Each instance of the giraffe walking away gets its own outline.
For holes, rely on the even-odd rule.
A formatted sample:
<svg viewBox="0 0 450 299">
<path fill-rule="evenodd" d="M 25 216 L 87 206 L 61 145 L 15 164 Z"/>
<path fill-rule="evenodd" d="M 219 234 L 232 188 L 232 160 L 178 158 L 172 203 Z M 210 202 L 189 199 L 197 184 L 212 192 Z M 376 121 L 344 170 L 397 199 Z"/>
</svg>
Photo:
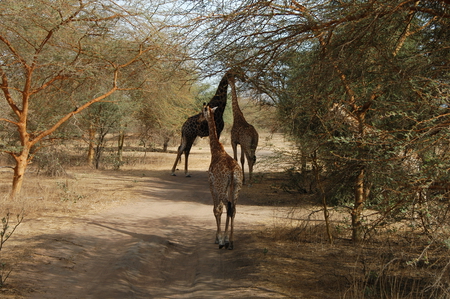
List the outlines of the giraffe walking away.
<svg viewBox="0 0 450 299">
<path fill-rule="evenodd" d="M 219 140 L 215 126 L 215 114 L 216 108 L 205 105 L 203 109 L 204 116 L 208 123 L 209 129 L 210 146 L 211 154 L 211 161 L 208 173 L 209 183 L 214 205 L 213 210 L 217 225 L 217 229 L 215 242 L 219 245 L 219 249 L 224 247 L 230 250 L 234 249 L 234 239 L 233 235 L 234 227 L 234 220 L 236 212 L 236 206 L 239 192 L 242 187 L 242 182 L 243 178 L 241 169 L 239 165 L 225 150 Z M 221 230 L 221 217 L 224 204 L 226 208 L 226 218 L 225 229 L 222 235 Z"/>
<path fill-rule="evenodd" d="M 231 143 L 234 155 L 234 158 L 237 162 L 237 145 L 239 144 L 241 148 L 241 156 L 240 160 L 242 169 L 243 183 L 245 185 L 245 175 L 244 170 L 245 158 L 247 159 L 249 170 L 249 186 L 252 182 L 253 167 L 256 162 L 256 157 L 255 153 L 258 145 L 259 135 L 255 128 L 247 122 L 239 106 L 237 96 L 235 81 L 234 77 L 229 80 L 230 88 L 231 86 L 232 100 L 233 122 L 231 133 Z"/>
<path fill-rule="evenodd" d="M 171 171 L 171 175 L 175 176 L 176 167 L 181 160 L 183 152 L 185 156 L 185 166 L 184 168 L 186 177 L 190 177 L 188 170 L 188 159 L 191 148 L 197 136 L 204 137 L 208 136 L 209 134 L 207 121 L 202 116 L 202 112 L 188 118 L 182 126 L 182 137 L 180 146 L 178 147 L 177 156 Z M 208 104 L 212 107 L 217 107 L 215 114 L 215 125 L 217 132 L 217 136 L 219 137 L 224 127 L 223 114 L 226 106 L 227 98 L 228 80 L 232 77 L 231 70 L 229 70 L 224 75 L 219 84 L 215 94 Z"/>
</svg>

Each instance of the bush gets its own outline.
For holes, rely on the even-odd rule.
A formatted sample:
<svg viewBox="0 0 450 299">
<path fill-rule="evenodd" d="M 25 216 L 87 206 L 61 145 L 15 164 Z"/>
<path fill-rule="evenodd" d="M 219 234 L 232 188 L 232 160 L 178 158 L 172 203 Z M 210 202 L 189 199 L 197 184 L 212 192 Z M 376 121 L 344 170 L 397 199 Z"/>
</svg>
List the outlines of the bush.
<svg viewBox="0 0 450 299">
<path fill-rule="evenodd" d="M 10 226 L 10 222 L 11 214 L 8 210 L 6 214 L 2 219 L 2 226 L 0 232 L 0 254 L 3 247 L 3 245 L 11 236 L 22 221 L 23 219 L 23 211 L 16 215 L 17 221 L 14 225 Z M 8 269 L 7 264 L 0 260 L 0 287 L 2 287 L 9 276 L 12 270 Z"/>
</svg>

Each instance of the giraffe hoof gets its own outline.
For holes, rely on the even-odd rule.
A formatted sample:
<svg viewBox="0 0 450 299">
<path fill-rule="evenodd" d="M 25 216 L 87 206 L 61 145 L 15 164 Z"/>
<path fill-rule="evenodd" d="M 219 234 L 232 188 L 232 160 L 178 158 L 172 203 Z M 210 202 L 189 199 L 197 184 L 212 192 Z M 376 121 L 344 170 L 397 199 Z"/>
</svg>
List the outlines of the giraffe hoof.
<svg viewBox="0 0 450 299">
<path fill-rule="evenodd" d="M 191 177 L 191 175 L 189 174 L 184 175 L 187 177 Z"/>
<path fill-rule="evenodd" d="M 225 249 L 229 249 L 230 243 L 229 242 L 225 242 L 225 246 L 224 244 L 225 248 Z"/>
<path fill-rule="evenodd" d="M 221 249 L 225 246 L 223 244 L 219 244 L 219 249 Z"/>
<path fill-rule="evenodd" d="M 176 176 L 176 174 L 175 173 L 171 173 L 171 176 Z"/>
<path fill-rule="evenodd" d="M 228 247 L 226 248 L 229 250 L 233 250 L 234 246 L 233 247 L 233 242 L 230 242 Z"/>
</svg>

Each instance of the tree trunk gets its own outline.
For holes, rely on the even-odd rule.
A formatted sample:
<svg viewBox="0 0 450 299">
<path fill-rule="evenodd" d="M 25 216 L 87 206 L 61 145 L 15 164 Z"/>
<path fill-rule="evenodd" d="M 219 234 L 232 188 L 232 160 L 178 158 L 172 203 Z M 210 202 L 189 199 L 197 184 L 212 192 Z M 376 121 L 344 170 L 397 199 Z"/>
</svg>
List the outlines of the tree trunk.
<svg viewBox="0 0 450 299">
<path fill-rule="evenodd" d="M 89 133 L 88 131 L 89 137 L 89 146 L 88 150 L 87 161 L 89 166 L 92 166 L 94 162 L 95 149 L 94 144 L 95 134 L 95 130 L 92 124 L 91 124 L 89 128 Z"/>
<path fill-rule="evenodd" d="M 167 152 L 168 148 L 168 144 L 170 140 L 170 138 L 166 136 L 165 138 L 164 136 L 163 151 L 163 152 Z"/>
<path fill-rule="evenodd" d="M 123 148 L 125 135 L 125 131 L 124 129 L 120 129 L 119 131 L 118 142 L 118 156 L 119 166 L 123 159 Z"/>
<path fill-rule="evenodd" d="M 26 168 L 28 164 L 28 157 L 30 149 L 28 147 L 24 146 L 21 153 L 18 156 L 14 155 L 13 156 L 16 162 L 16 166 L 14 168 L 14 172 L 12 188 L 10 195 L 10 199 L 14 199 L 17 195 L 18 196 L 21 190 L 25 172 Z"/>
<path fill-rule="evenodd" d="M 101 156 L 101 154 L 102 146 L 99 144 L 98 143 L 95 149 L 95 153 L 94 162 L 95 169 L 99 169 L 99 163 Z"/>
<path fill-rule="evenodd" d="M 94 160 L 95 160 L 94 165 L 95 163 L 95 169 L 99 169 L 99 163 L 101 158 L 102 152 L 104 148 L 106 142 L 105 141 L 106 136 L 108 132 L 108 129 L 105 130 L 102 126 L 98 134 L 98 138 L 96 141 L 95 155 Z"/>
<path fill-rule="evenodd" d="M 330 244 L 333 244 L 333 237 L 331 232 L 329 214 L 325 192 L 320 176 L 320 170 L 317 157 L 316 152 L 314 152 L 312 158 L 313 169 L 315 176 L 316 183 L 318 187 L 319 192 L 322 202 L 326 227 L 327 234 L 328 238 Z"/>
<path fill-rule="evenodd" d="M 351 213 L 352 221 L 352 240 L 355 242 L 360 242 L 362 234 L 362 226 L 361 219 L 365 197 L 366 192 L 364 186 L 365 171 L 363 167 L 359 172 L 359 173 L 356 179 L 355 190 L 355 201 L 354 206 Z"/>
<path fill-rule="evenodd" d="M 307 156 L 304 150 L 305 149 L 302 149 L 301 154 L 301 173 L 306 173 L 307 169 Z"/>
</svg>

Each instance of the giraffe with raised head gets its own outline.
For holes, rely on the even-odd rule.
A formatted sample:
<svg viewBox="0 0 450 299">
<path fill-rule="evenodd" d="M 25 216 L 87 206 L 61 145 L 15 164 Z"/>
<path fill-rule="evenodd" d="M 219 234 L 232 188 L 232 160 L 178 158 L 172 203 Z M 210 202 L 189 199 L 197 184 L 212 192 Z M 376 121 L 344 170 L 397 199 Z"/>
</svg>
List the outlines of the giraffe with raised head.
<svg viewBox="0 0 450 299">
<path fill-rule="evenodd" d="M 232 100 L 233 122 L 231 133 L 231 143 L 234 155 L 234 158 L 237 162 L 237 145 L 239 144 L 241 148 L 241 155 L 240 159 L 243 178 L 243 184 L 245 184 L 245 177 L 244 170 L 245 158 L 247 159 L 249 170 L 249 186 L 252 182 L 253 167 L 256 161 L 256 157 L 255 153 L 258 145 L 259 135 L 255 128 L 247 122 L 239 106 L 238 101 L 234 77 L 229 79 L 229 83 L 231 88 Z"/>
<path fill-rule="evenodd" d="M 217 226 L 215 243 L 219 245 L 219 249 L 224 247 L 231 250 L 234 246 L 234 239 L 233 235 L 234 225 L 234 220 L 236 212 L 236 206 L 239 192 L 242 187 L 242 172 L 238 162 L 231 157 L 225 150 L 219 140 L 215 126 L 215 114 L 216 108 L 204 105 L 203 111 L 205 119 L 207 120 L 209 128 L 210 147 L 211 153 L 211 161 L 208 173 L 209 183 L 214 205 L 213 210 Z M 221 230 L 221 217 L 224 204 L 226 208 L 226 218 L 225 229 L 222 235 Z"/>
<path fill-rule="evenodd" d="M 181 161 L 182 154 L 184 153 L 185 157 L 185 166 L 184 168 L 186 177 L 190 177 L 188 170 L 188 159 L 191 148 L 197 136 L 204 137 L 208 136 L 209 134 L 207 121 L 202 116 L 202 112 L 187 119 L 182 126 L 182 132 L 181 145 L 178 147 L 176 159 L 171 171 L 171 175 L 175 176 L 176 165 Z M 232 77 L 231 71 L 228 71 L 221 80 L 215 94 L 208 104 L 212 107 L 217 107 L 215 116 L 215 125 L 218 137 L 219 137 L 224 127 L 223 114 L 226 106 L 227 98 L 228 81 L 230 77 Z"/>
</svg>

